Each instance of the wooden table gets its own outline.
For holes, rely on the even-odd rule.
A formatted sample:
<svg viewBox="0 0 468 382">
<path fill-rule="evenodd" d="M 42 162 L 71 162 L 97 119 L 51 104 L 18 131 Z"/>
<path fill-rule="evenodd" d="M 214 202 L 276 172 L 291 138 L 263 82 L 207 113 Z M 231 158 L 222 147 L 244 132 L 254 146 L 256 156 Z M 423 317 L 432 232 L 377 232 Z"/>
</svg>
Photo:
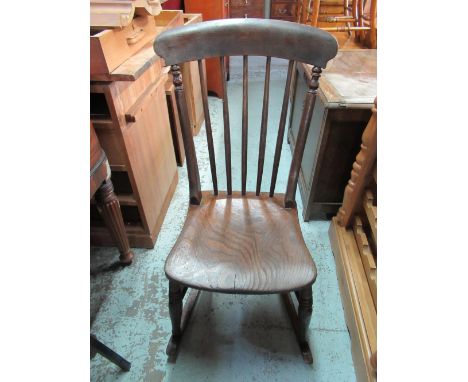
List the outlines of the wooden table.
<svg viewBox="0 0 468 382">
<path fill-rule="evenodd" d="M 303 213 L 304 220 L 315 219 L 329 219 L 335 215 L 343 199 L 343 191 L 349 177 L 354 160 L 359 150 L 363 131 L 371 115 L 371 111 L 376 94 L 376 50 L 368 49 L 356 49 L 347 51 L 340 51 L 323 72 L 320 82 L 320 86 L 307 140 L 299 180 L 299 188 L 304 208 Z M 288 139 L 293 151 L 300 121 L 302 107 L 307 89 L 306 81 L 311 79 L 311 66 L 299 64 L 293 85 L 292 107 L 288 132 Z"/>
</svg>

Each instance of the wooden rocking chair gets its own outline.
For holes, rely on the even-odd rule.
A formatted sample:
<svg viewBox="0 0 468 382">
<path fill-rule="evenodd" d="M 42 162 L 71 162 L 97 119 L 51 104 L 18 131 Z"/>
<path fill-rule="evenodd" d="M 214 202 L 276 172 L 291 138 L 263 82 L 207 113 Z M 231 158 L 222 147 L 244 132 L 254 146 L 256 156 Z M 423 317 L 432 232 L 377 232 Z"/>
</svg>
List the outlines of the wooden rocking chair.
<svg viewBox="0 0 468 382">
<path fill-rule="evenodd" d="M 172 324 L 172 336 L 166 349 L 170 361 L 175 361 L 183 332 L 200 291 L 241 294 L 282 294 L 304 358 L 309 364 L 313 361 L 306 335 L 312 312 L 312 287 L 317 275 L 316 267 L 303 239 L 298 219 L 295 198 L 300 166 L 318 89 L 321 70 L 336 55 L 338 47 L 335 38 L 328 33 L 308 26 L 276 20 L 254 19 L 226 19 L 210 21 L 172 29 L 163 33 L 155 40 L 154 49 L 171 67 L 181 121 L 190 189 L 190 205 L 184 227 L 166 262 L 165 273 L 169 280 L 169 307 Z M 240 192 L 232 192 L 230 127 L 225 73 L 222 73 L 224 99 L 223 106 L 225 154 L 227 182 L 227 192 L 218 192 L 214 148 L 202 60 L 209 57 L 219 57 L 223 69 L 225 56 L 243 56 L 242 151 L 242 183 Z M 202 91 L 213 191 L 201 191 L 196 154 L 188 117 L 180 66 L 184 62 L 198 60 Z M 285 194 L 274 194 L 284 134 L 291 80 L 296 61 L 314 65 L 312 80 L 309 85 Z M 248 55 L 266 56 L 266 70 L 257 173 L 256 192 L 246 192 L 248 119 Z M 267 129 L 271 56 L 288 59 L 289 64 L 276 145 L 270 189 L 269 193 L 261 193 Z M 294 291 L 300 305 L 297 314 L 289 293 Z M 184 307 L 182 301 L 189 287 L 192 290 Z"/>
</svg>

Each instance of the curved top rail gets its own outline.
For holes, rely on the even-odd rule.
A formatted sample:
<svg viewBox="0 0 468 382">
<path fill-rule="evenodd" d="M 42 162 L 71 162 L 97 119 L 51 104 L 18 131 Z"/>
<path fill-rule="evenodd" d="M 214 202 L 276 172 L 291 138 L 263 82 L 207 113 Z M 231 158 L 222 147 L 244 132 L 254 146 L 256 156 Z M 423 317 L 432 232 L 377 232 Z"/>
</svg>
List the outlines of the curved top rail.
<svg viewBox="0 0 468 382">
<path fill-rule="evenodd" d="M 164 59 L 167 65 L 171 65 L 210 57 L 246 55 L 275 57 L 298 61 L 325 68 L 328 61 L 336 56 L 338 45 L 336 39 L 329 33 L 316 28 L 292 22 L 268 19 L 251 19 L 225 19 L 208 21 L 174 28 L 161 33 L 155 40 L 154 45 L 155 52 Z"/>
</svg>

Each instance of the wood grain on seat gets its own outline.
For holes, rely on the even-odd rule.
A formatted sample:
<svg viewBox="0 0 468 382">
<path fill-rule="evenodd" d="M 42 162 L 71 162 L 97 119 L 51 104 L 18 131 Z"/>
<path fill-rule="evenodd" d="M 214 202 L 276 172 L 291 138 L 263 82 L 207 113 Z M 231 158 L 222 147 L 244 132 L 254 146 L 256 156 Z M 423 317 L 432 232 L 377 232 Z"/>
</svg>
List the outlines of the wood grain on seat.
<svg viewBox="0 0 468 382">
<path fill-rule="evenodd" d="M 263 193 L 258 196 L 253 193 L 248 193 L 243 197 L 238 191 L 229 196 L 224 192 L 215 197 L 211 192 L 204 192 L 201 205 L 190 205 L 187 218 L 183 229 L 166 262 L 165 270 L 168 278 L 194 288 L 230 293 L 247 293 L 252 294 L 273 293 L 298 289 L 313 283 L 316 277 L 316 267 L 303 239 L 295 208 L 285 209 L 283 203 L 283 195 L 269 196 Z"/>
</svg>

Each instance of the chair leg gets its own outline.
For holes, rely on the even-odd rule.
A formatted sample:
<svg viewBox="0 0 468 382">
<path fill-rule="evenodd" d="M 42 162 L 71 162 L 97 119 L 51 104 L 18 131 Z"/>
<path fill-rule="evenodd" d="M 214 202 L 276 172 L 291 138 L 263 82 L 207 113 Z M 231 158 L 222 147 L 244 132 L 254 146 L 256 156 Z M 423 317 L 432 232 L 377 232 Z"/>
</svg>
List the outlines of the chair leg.
<svg viewBox="0 0 468 382">
<path fill-rule="evenodd" d="M 188 288 L 174 281 L 169 281 L 169 311 L 172 324 L 172 335 L 167 346 L 166 353 L 168 356 L 168 362 L 175 362 L 182 337 L 182 335 L 186 327 L 199 296 L 200 292 L 199 290 L 191 289 L 185 305 L 183 305 L 183 299 L 188 289 Z"/>
<path fill-rule="evenodd" d="M 109 178 L 101 186 L 96 193 L 95 197 L 98 209 L 106 225 L 115 241 L 120 253 L 120 262 L 123 264 L 131 264 L 134 255 L 130 248 L 123 220 L 118 199 L 114 192 L 113 184 Z"/>
<path fill-rule="evenodd" d="M 290 293 L 283 293 L 281 294 L 295 333 L 304 361 L 309 364 L 313 364 L 313 359 L 306 335 L 310 321 L 312 312 L 312 287 L 310 286 L 299 291 L 295 291 L 295 294 L 299 302 L 299 305 L 297 313 Z"/>
<path fill-rule="evenodd" d="M 307 343 L 307 339 L 306 336 L 308 328 L 310 323 L 313 307 L 312 286 L 309 286 L 299 291 L 299 296 L 298 301 L 299 299 L 298 315 L 300 330 L 300 343 L 302 349 L 302 343 Z"/>
<path fill-rule="evenodd" d="M 172 337 L 179 337 L 181 333 L 181 322 L 183 303 L 183 294 L 182 285 L 176 282 L 169 280 L 169 310 L 172 326 Z"/>
</svg>

